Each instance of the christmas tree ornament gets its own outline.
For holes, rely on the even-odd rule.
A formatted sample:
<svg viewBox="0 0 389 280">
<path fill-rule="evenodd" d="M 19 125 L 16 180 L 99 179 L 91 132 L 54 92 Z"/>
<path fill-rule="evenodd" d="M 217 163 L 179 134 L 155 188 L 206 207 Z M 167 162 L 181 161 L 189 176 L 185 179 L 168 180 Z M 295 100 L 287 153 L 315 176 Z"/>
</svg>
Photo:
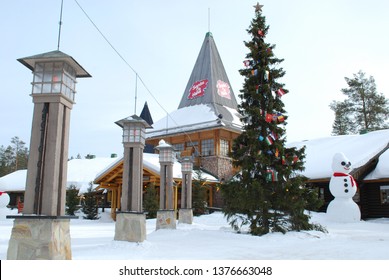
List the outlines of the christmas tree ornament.
<svg viewBox="0 0 389 280">
<path fill-rule="evenodd" d="M 279 97 L 281 97 L 287 93 L 281 88 L 277 90 L 276 93 Z"/>
<path fill-rule="evenodd" d="M 285 121 L 285 117 L 281 114 L 279 114 L 281 113 L 277 114 L 277 120 L 279 123 L 283 123 Z"/>
<path fill-rule="evenodd" d="M 266 113 L 265 120 L 265 121 L 269 123 L 272 122 L 273 118 L 273 115 L 268 113 Z"/>
<path fill-rule="evenodd" d="M 255 89 L 256 87 L 256 92 L 258 95 L 259 91 L 259 85 L 256 85 Z"/>
<path fill-rule="evenodd" d="M 262 37 L 264 37 L 264 34 L 263 30 L 258 30 L 258 35 Z"/>
<path fill-rule="evenodd" d="M 252 65 L 252 61 L 248 60 L 244 60 L 243 62 L 245 67 L 248 67 Z"/>
<path fill-rule="evenodd" d="M 263 5 L 260 5 L 257 1 L 257 4 L 253 6 L 255 8 L 255 12 L 262 12 L 262 9 Z"/>
<path fill-rule="evenodd" d="M 272 145 L 274 142 L 273 138 L 271 136 L 267 136 L 265 139 L 265 140 L 268 145 Z"/>
<path fill-rule="evenodd" d="M 270 77 L 270 74 L 268 70 L 265 70 L 264 77 L 266 81 L 269 81 Z"/>
</svg>

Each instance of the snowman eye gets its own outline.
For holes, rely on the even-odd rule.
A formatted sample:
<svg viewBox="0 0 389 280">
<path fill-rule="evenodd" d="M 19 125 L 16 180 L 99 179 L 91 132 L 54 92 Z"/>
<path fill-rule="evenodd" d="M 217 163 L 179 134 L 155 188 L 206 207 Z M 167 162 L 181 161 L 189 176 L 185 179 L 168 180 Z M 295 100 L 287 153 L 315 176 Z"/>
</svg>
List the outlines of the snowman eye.
<svg viewBox="0 0 389 280">
<path fill-rule="evenodd" d="M 348 162 L 348 165 L 351 166 L 351 162 Z"/>
<path fill-rule="evenodd" d="M 342 166 L 346 165 L 346 162 L 342 161 L 341 164 Z"/>
</svg>

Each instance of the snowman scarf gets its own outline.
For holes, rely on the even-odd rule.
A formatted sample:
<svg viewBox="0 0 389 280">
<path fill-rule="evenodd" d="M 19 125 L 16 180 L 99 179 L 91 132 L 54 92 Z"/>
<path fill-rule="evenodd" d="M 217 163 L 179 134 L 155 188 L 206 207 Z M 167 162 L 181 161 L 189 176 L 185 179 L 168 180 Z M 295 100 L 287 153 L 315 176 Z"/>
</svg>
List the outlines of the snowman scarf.
<svg viewBox="0 0 389 280">
<path fill-rule="evenodd" d="M 350 179 L 352 186 L 352 187 L 357 186 L 355 179 L 349 174 L 340 172 L 336 172 L 332 175 L 335 177 L 347 177 L 347 175 Z"/>
</svg>

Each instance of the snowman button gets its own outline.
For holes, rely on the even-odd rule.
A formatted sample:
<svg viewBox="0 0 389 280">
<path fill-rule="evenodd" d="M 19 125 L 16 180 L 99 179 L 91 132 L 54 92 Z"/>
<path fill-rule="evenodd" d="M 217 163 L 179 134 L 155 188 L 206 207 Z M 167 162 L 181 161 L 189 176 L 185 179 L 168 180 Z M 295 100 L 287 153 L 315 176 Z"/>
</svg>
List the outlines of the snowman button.
<svg viewBox="0 0 389 280">
<path fill-rule="evenodd" d="M 344 182 L 347 182 L 347 179 L 344 179 Z"/>
<path fill-rule="evenodd" d="M 348 187 L 348 184 L 346 183 L 345 182 L 344 187 Z"/>
<path fill-rule="evenodd" d="M 350 190 L 346 189 L 344 191 L 345 193 L 349 193 L 347 192 Z"/>
</svg>

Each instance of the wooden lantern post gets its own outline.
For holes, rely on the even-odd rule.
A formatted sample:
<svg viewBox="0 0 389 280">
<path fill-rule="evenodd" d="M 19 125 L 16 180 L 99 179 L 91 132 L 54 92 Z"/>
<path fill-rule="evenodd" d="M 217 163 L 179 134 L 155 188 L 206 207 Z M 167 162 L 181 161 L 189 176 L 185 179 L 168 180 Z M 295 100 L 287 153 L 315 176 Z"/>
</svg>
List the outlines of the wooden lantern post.
<svg viewBox="0 0 389 280">
<path fill-rule="evenodd" d="M 7 216 L 15 219 L 7 255 L 7 259 L 71 259 L 71 252 L 69 226 L 71 216 L 65 216 L 65 208 L 69 135 L 70 113 L 74 103 L 76 78 L 92 77 L 70 56 L 59 50 L 19 59 L 17 60 L 33 71 L 32 96 L 34 105 L 26 186 L 23 214 L 16 216 Z"/>
<path fill-rule="evenodd" d="M 181 195 L 181 207 L 179 210 L 179 223 L 192 224 L 193 220 L 192 199 L 192 178 L 193 164 L 193 160 L 192 156 L 186 156 L 181 159 L 182 184 Z"/>
<path fill-rule="evenodd" d="M 173 196 L 174 198 L 173 187 L 173 167 L 175 156 L 173 147 L 167 143 L 163 140 L 160 140 L 159 145 L 155 148 L 159 151 L 160 173 L 160 208 L 157 214 L 156 229 L 176 229 L 176 212 L 174 209 Z"/>
<path fill-rule="evenodd" d="M 123 144 L 124 148 L 123 171 L 123 179 L 121 199 L 121 211 L 117 212 L 115 230 L 115 240 L 135 242 L 143 242 L 146 238 L 146 216 L 143 210 L 142 202 L 143 196 L 143 152 L 145 144 L 145 129 L 151 127 L 148 123 L 138 116 L 134 115 L 129 117 L 115 123 L 123 128 Z"/>
</svg>

